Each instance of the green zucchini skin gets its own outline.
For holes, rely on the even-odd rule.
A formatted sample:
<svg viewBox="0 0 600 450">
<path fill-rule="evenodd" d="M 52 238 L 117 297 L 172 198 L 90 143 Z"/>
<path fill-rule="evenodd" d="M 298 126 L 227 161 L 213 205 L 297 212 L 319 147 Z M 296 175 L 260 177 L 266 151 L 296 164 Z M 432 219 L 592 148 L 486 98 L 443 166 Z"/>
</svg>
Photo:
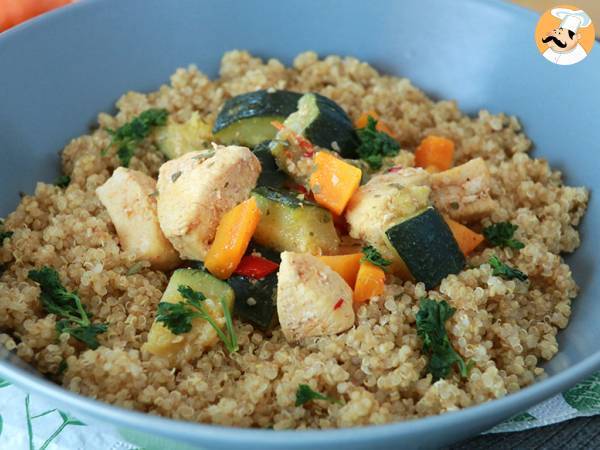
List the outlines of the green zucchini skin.
<svg viewBox="0 0 600 450">
<path fill-rule="evenodd" d="M 252 150 L 253 152 L 259 160 L 261 164 L 261 172 L 258 180 L 257 181 L 257 186 L 264 186 L 276 188 L 282 188 L 289 180 L 286 174 L 280 170 L 276 163 L 275 159 L 271 152 L 270 146 L 272 141 L 268 140 L 262 142 Z"/>
<path fill-rule="evenodd" d="M 280 251 L 288 251 L 305 252 L 315 254 L 330 254 L 336 251 L 339 245 L 339 238 L 335 229 L 332 216 L 330 212 L 314 203 L 301 199 L 292 193 L 262 186 L 255 189 L 252 193 L 261 212 L 261 217 L 253 238 L 258 244 Z"/>
<path fill-rule="evenodd" d="M 350 118 L 342 108 L 332 100 L 315 92 L 316 102 L 319 112 L 318 116 L 307 127 L 304 132 L 304 136 L 314 145 L 339 152 L 342 157 L 347 158 L 358 158 L 356 150 L 360 144 L 360 141 Z M 332 145 L 334 141 L 338 145 Z"/>
<path fill-rule="evenodd" d="M 277 286 L 277 272 L 274 272 L 262 279 L 254 279 L 247 277 L 235 275 L 226 281 L 235 293 L 234 313 L 243 320 L 250 322 L 262 330 L 267 330 L 273 327 L 277 322 L 276 300 Z M 249 298 L 253 299 L 252 305 L 247 302 Z"/>
<path fill-rule="evenodd" d="M 302 94 L 294 92 L 282 90 L 270 92 L 266 90 L 260 90 L 242 94 L 227 100 L 218 114 L 213 127 L 213 134 L 218 141 L 227 145 L 236 144 L 253 147 L 261 142 L 275 137 L 277 130 L 271 125 L 271 121 L 276 120 L 282 122 L 297 109 L 297 104 Z"/>
<path fill-rule="evenodd" d="M 447 275 L 459 273 L 465 266 L 465 258 L 445 221 L 439 212 L 434 207 L 429 207 L 420 213 L 388 229 L 386 235 L 390 243 L 404 261 L 415 279 L 424 283 L 427 289 L 431 289 L 438 285 Z"/>
<path fill-rule="evenodd" d="M 171 276 L 168 287 L 163 294 L 163 298 L 176 297 L 181 297 L 177 290 L 179 286 L 189 286 L 193 289 L 203 294 L 208 298 L 218 300 L 222 297 L 230 310 L 234 307 L 234 292 L 230 286 L 225 282 L 213 276 L 204 270 L 186 268 L 175 270 Z"/>
</svg>

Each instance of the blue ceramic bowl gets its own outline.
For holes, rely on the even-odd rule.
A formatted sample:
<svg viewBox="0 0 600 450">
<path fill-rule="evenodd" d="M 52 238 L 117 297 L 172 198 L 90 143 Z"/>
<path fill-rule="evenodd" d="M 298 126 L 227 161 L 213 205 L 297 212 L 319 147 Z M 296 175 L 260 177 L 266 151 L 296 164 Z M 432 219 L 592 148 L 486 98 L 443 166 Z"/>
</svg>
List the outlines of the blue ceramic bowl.
<svg viewBox="0 0 600 450">
<path fill-rule="evenodd" d="M 565 171 L 567 183 L 599 189 L 600 50 L 597 45 L 586 60 L 574 66 L 556 66 L 544 60 L 537 51 L 533 37 L 537 14 L 498 1 L 380 0 L 375 2 L 323 0 L 260 1 L 209 0 L 86 0 L 39 18 L 0 35 L 0 148 L 2 152 L 0 216 L 16 207 L 19 191 L 31 192 L 37 180 L 51 181 L 59 171 L 57 152 L 73 137 L 84 133 L 99 111 L 112 111 L 114 102 L 126 90 L 154 91 L 177 67 L 194 63 L 214 77 L 224 51 L 240 47 L 264 57 L 276 57 L 287 63 L 299 52 L 312 48 L 321 54 L 353 55 L 388 73 L 405 76 L 436 98 L 457 99 L 461 109 L 474 114 L 481 108 L 518 115 L 536 145 L 535 156 L 547 158 L 553 166 Z M 599 278 L 600 242 L 591 231 L 600 229 L 600 206 L 594 194 L 581 230 L 584 245 L 568 259 L 581 290 L 573 309 L 571 324 L 559 335 L 560 352 L 546 367 L 550 377 L 503 399 L 440 416 L 382 426 L 327 431 L 275 432 L 269 430 L 237 429 L 182 422 L 136 413 L 73 394 L 37 376 L 7 354 L 0 363 L 0 375 L 88 422 L 109 425 L 136 442 L 143 438 L 145 447 L 176 448 L 174 441 L 187 444 L 185 448 L 274 449 L 321 448 L 426 448 L 452 442 L 486 430 L 502 420 L 557 393 L 600 368 L 600 326 Z"/>
</svg>

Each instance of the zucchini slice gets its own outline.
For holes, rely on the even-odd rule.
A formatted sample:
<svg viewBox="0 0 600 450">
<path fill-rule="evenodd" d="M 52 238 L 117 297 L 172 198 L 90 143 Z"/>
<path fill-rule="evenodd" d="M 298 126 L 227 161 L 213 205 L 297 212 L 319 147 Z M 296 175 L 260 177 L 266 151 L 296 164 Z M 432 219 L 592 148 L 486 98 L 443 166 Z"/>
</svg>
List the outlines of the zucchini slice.
<svg viewBox="0 0 600 450">
<path fill-rule="evenodd" d="M 290 115 L 283 124 L 286 128 L 306 138 L 314 145 L 338 152 L 345 158 L 357 158 L 356 148 L 361 144 L 351 120 L 344 110 L 331 99 L 316 93 L 308 93 L 299 98 L 297 111 Z M 271 147 L 274 154 L 279 161 L 284 155 L 289 153 L 283 145 Z M 304 149 L 298 149 L 300 153 L 304 153 Z M 283 169 L 286 165 L 280 165 Z"/>
<path fill-rule="evenodd" d="M 386 231 L 387 239 L 405 263 L 415 279 L 424 283 L 428 290 L 436 286 L 448 275 L 458 273 L 465 267 L 465 258 L 448 226 L 439 212 L 434 207 L 428 207 L 417 214 L 393 226 Z"/>
<path fill-rule="evenodd" d="M 270 147 L 272 141 L 267 140 L 262 142 L 254 148 L 253 152 L 259 160 L 261 164 L 261 172 L 256 186 L 265 186 L 279 188 L 283 187 L 288 180 L 287 175 L 279 169 L 271 152 Z"/>
<path fill-rule="evenodd" d="M 225 145 L 237 144 L 252 148 L 263 141 L 275 138 L 277 131 L 270 122 L 276 120 L 282 122 L 297 109 L 298 100 L 301 98 L 301 94 L 282 90 L 270 92 L 266 90 L 258 90 L 258 91 L 242 94 L 227 100 L 218 115 L 214 124 L 213 133 L 216 140 Z"/>
<path fill-rule="evenodd" d="M 242 319 L 250 322 L 255 325 L 260 329 L 267 330 L 276 324 L 277 320 L 276 302 L 277 292 L 277 271 L 261 279 L 255 279 L 248 277 L 236 275 L 227 280 L 228 284 L 231 286 L 235 293 L 235 302 L 234 313 Z"/>
<path fill-rule="evenodd" d="M 291 251 L 316 254 L 327 254 L 335 252 L 339 245 L 339 239 L 335 229 L 331 213 L 312 202 L 300 199 L 291 193 L 281 190 L 262 186 L 255 189 L 252 194 L 255 198 L 261 213 L 261 218 L 254 235 L 254 240 L 259 244 L 280 251 Z"/>
<path fill-rule="evenodd" d="M 175 159 L 189 152 L 210 148 L 210 142 L 212 137 L 210 125 L 202 120 L 197 112 L 193 112 L 190 118 L 185 123 L 177 123 L 169 119 L 167 125 L 157 128 L 155 134 L 158 149 L 169 159 Z"/>
<path fill-rule="evenodd" d="M 212 318 L 218 321 L 224 320 L 224 315 L 219 298 L 223 298 L 230 311 L 233 309 L 235 296 L 233 289 L 226 283 L 201 270 L 187 268 L 175 270 L 172 275 L 160 301 L 163 302 L 178 303 L 185 300 L 178 291 L 180 285 L 189 286 L 196 291 L 203 293 L 208 298 L 203 302 Z M 169 356 L 183 350 L 194 352 L 209 348 L 218 343 L 218 337 L 207 321 L 201 318 L 197 318 L 192 321 L 192 328 L 190 332 L 178 335 L 174 334 L 160 322 L 154 322 L 148 334 L 148 338 L 143 348 L 154 354 L 161 356 Z"/>
</svg>

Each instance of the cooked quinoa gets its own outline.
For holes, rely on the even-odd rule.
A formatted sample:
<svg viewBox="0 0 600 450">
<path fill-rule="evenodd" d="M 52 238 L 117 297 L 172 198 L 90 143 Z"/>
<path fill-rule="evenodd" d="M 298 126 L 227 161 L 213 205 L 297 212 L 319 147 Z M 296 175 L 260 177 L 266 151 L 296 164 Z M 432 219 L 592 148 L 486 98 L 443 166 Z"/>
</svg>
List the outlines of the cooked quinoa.
<svg viewBox="0 0 600 450">
<path fill-rule="evenodd" d="M 39 182 L 33 195 L 23 197 L 17 209 L 6 218 L 5 227 L 15 233 L 0 249 L 0 262 L 6 265 L 0 284 L 0 342 L 38 370 L 74 392 L 126 407 L 178 419 L 243 427 L 326 428 L 385 423 L 451 411 L 503 396 L 531 383 L 545 371 L 539 366 L 558 352 L 557 332 L 567 326 L 578 288 L 560 254 L 574 251 L 581 242 L 576 228 L 586 209 L 588 190 L 563 185 L 561 173 L 550 168 L 546 161 L 528 156 L 531 145 L 515 117 L 481 111 L 475 118 L 462 114 L 454 101 L 432 101 L 406 79 L 383 75 L 358 59 L 330 56 L 320 60 L 313 51 L 300 54 L 289 69 L 274 58 L 265 62 L 239 50 L 224 55 L 218 80 L 211 80 L 194 66 L 177 70 L 168 84 L 149 94 L 129 92 L 117 101 L 117 115 L 99 114 L 97 130 L 71 141 L 62 152 L 63 171 L 73 180 L 66 189 Z M 359 306 L 354 327 L 338 335 L 306 339 L 290 345 L 278 327 L 267 335 L 236 319 L 234 323 L 240 346 L 238 353 L 228 354 L 221 343 L 197 358 L 183 354 L 173 363 L 142 350 L 168 278 L 145 263 L 133 270 L 135 256 L 122 251 L 111 220 L 94 192 L 120 164 L 113 151 L 101 156 L 111 139 L 105 128 L 116 128 L 150 107 L 166 108 L 179 123 L 187 120 L 194 111 L 212 120 L 225 100 L 240 93 L 269 88 L 322 93 L 340 104 L 354 120 L 364 111 L 376 110 L 399 139 L 402 149 L 413 151 L 424 136 L 434 134 L 451 138 L 456 144 L 456 164 L 481 156 L 487 161 L 492 177 L 492 196 L 500 206 L 473 229 L 479 230 L 492 222 L 509 221 L 519 226 L 516 237 L 527 245 L 521 250 L 485 247 L 469 256 L 466 271 L 446 277 L 438 288 L 427 292 L 422 283 L 396 281 L 386 286 L 385 294 Z M 55 315 L 44 313 L 39 302 L 40 288 L 28 278 L 28 271 L 43 266 L 55 267 L 67 289 L 76 291 L 96 320 L 108 323 L 108 332 L 99 335 L 100 347 L 91 351 L 65 333 L 57 339 Z M 419 298 L 445 299 L 457 311 L 446 325 L 452 344 L 462 357 L 476 363 L 465 380 L 457 374 L 433 383 L 415 326 Z M 134 157 L 130 167 L 156 177 L 164 158 L 147 139 Z M 492 254 L 529 274 L 529 284 L 495 277 L 487 262 Z M 318 392 L 343 400 L 339 404 L 320 401 L 295 407 L 297 385 L 306 383 Z"/>
</svg>

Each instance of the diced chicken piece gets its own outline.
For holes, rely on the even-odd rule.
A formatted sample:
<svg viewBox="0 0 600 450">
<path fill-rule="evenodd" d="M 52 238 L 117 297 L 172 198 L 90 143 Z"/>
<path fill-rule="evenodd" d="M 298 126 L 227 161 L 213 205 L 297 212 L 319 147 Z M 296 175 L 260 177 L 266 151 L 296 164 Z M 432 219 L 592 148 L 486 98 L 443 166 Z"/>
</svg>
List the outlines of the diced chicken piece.
<svg viewBox="0 0 600 450">
<path fill-rule="evenodd" d="M 180 261 L 177 253 L 164 235 L 159 225 L 157 214 L 156 187 L 156 181 L 147 175 L 137 171 L 119 167 L 105 183 L 96 189 L 96 193 L 101 202 L 105 206 L 118 234 L 120 244 L 123 249 L 134 253 L 139 260 L 148 260 L 153 268 L 161 270 L 170 270 L 177 266 Z"/>
<path fill-rule="evenodd" d="M 248 148 L 236 146 L 215 146 L 214 150 L 191 152 L 185 154 L 179 158 L 166 162 L 160 169 L 158 180 L 158 214 L 160 225 L 165 235 L 179 252 L 182 258 L 203 261 L 214 238 L 217 227 L 222 217 L 227 211 L 248 198 L 251 191 L 255 186 L 261 169 L 260 162 Z"/>
<path fill-rule="evenodd" d="M 341 276 L 316 257 L 306 253 L 283 252 L 281 256 L 281 262 L 278 274 L 277 300 L 277 310 L 280 324 L 285 337 L 289 341 L 297 341 L 305 337 L 331 335 L 339 333 L 348 329 L 353 326 L 355 317 L 353 306 L 353 294 L 351 289 Z"/>
<path fill-rule="evenodd" d="M 442 172 L 431 174 L 432 201 L 439 210 L 458 221 L 466 222 L 476 220 L 488 215 L 497 207 L 497 203 L 490 196 L 491 177 L 485 161 L 481 158 L 475 158 L 464 164 Z"/>
<path fill-rule="evenodd" d="M 410 276 L 407 269 L 395 250 L 389 244 L 385 234 L 386 230 L 428 206 L 430 190 L 428 185 L 430 176 L 428 172 L 420 168 L 408 168 L 373 176 L 368 183 L 360 187 L 352 197 L 347 208 L 346 217 L 349 227 L 349 233 L 352 238 L 359 239 L 376 248 L 384 257 L 392 262 L 392 271 L 405 278 Z"/>
</svg>

